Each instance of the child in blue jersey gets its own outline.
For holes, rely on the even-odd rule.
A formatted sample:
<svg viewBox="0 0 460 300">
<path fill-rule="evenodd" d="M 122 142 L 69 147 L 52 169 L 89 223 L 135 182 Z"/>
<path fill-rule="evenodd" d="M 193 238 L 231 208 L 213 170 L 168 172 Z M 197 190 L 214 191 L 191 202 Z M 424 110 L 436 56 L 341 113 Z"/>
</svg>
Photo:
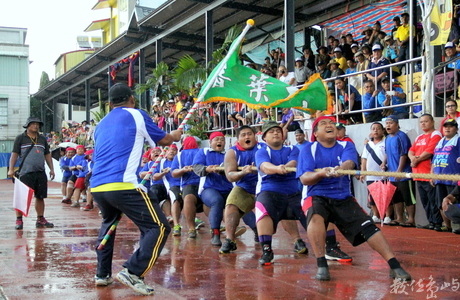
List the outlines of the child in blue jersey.
<svg viewBox="0 0 460 300">
<path fill-rule="evenodd" d="M 243 125 L 237 131 L 238 140 L 235 145 L 228 150 L 225 155 L 224 162 L 225 172 L 227 179 L 235 184 L 227 199 L 224 213 L 225 217 L 226 234 L 226 238 L 219 251 L 221 253 L 229 253 L 237 249 L 235 238 L 236 229 L 242 217 L 244 221 L 254 232 L 258 243 L 258 236 L 255 221 L 255 216 L 253 210 L 255 206 L 255 193 L 257 181 L 257 171 L 252 170 L 255 162 L 255 154 L 261 146 L 257 141 L 254 130 L 249 126 Z M 241 171 L 238 167 L 242 167 Z"/>
<path fill-rule="evenodd" d="M 233 186 L 227 179 L 224 172 L 216 170 L 224 161 L 225 152 L 225 137 L 223 133 L 219 132 L 213 132 L 210 136 L 210 147 L 202 149 L 197 153 L 193 161 L 193 170 L 200 177 L 199 194 L 204 204 L 211 209 L 208 216 L 212 232 L 211 244 L 214 246 L 221 246 L 222 244 L 220 238 L 220 227 L 223 217 L 223 211 L 225 207 L 226 200 Z"/>
<path fill-rule="evenodd" d="M 86 163 L 85 162 L 84 167 L 86 170 L 86 174 L 84 180 L 84 184 L 86 188 L 87 199 L 87 203 L 86 204 L 82 209 L 84 211 L 89 211 L 93 209 L 94 207 L 93 202 L 93 198 L 91 193 L 90 184 L 90 179 L 92 175 L 92 170 L 94 166 L 94 162 L 92 159 L 93 154 L 94 150 L 92 148 L 91 150 L 87 150 L 85 153 Z"/>
<path fill-rule="evenodd" d="M 266 143 L 266 147 L 263 147 L 256 152 L 255 160 L 259 173 L 259 181 L 256 191 L 257 195 L 255 207 L 256 211 L 257 230 L 259 235 L 259 240 L 263 249 L 263 253 L 258 262 L 262 265 L 271 265 L 273 260 L 274 256 L 271 246 L 272 242 L 272 236 L 276 231 L 277 223 L 283 219 L 295 219 L 300 220 L 301 224 L 305 227 L 305 216 L 302 212 L 300 204 L 301 198 L 301 194 L 298 187 L 298 180 L 294 172 L 289 172 L 286 168 L 290 167 L 295 168 L 297 164 L 298 148 L 294 146 L 283 146 L 283 130 L 276 121 L 268 121 L 263 126 L 262 131 L 263 133 L 262 138 Z"/>
<path fill-rule="evenodd" d="M 315 120 L 313 124 L 313 142 L 304 147 L 299 155 L 297 170 L 297 175 L 303 184 L 308 186 L 307 197 L 302 204 L 302 208 L 307 217 L 307 232 L 317 259 L 318 270 L 315 278 L 319 280 L 331 280 L 325 254 L 326 230 L 328 222 L 333 222 L 351 244 L 356 246 L 366 241 L 375 250 L 387 261 L 391 269 L 390 276 L 401 280 L 411 280 L 411 276 L 400 266 L 381 231 L 375 226 L 370 217 L 366 214 L 353 197 L 350 190 L 350 180 L 348 175 L 343 176 L 337 173 L 337 170 L 351 170 L 356 167 L 358 154 L 352 142 L 336 141 L 337 131 L 334 118 L 324 116 Z"/>
<path fill-rule="evenodd" d="M 184 139 L 182 149 L 176 157 L 175 157 L 171 167 L 172 171 L 172 177 L 177 178 L 181 178 L 182 197 L 184 202 L 183 211 L 189 230 L 188 234 L 188 238 L 195 239 L 196 237 L 195 220 L 196 213 L 203 211 L 202 201 L 198 194 L 198 188 L 200 179 L 193 171 L 193 160 L 195 156 L 200 150 L 194 137 L 190 136 Z"/>
<path fill-rule="evenodd" d="M 177 154 L 177 146 L 173 143 L 166 154 L 165 158 L 162 159 L 158 165 L 153 176 L 153 180 L 162 180 L 165 187 L 166 193 L 166 197 L 164 201 L 160 204 L 163 211 L 167 217 L 169 223 L 175 224 L 179 224 L 180 216 L 183 203 L 180 187 L 180 178 L 173 178 L 171 172 L 171 167 L 174 159 Z M 174 227 L 173 231 L 173 235 L 176 236 L 180 235 L 180 224 L 179 226 L 179 232 L 176 231 L 177 227 Z"/>
<path fill-rule="evenodd" d="M 67 184 L 72 174 L 72 172 L 70 169 L 70 163 L 72 158 L 75 154 L 76 152 L 75 148 L 69 147 L 67 149 L 66 147 L 66 152 L 65 156 L 61 157 L 60 162 L 60 167 L 63 172 L 61 184 L 61 189 L 63 197 L 63 199 L 61 203 L 70 204 L 71 204 L 71 200 L 67 198 Z"/>
<path fill-rule="evenodd" d="M 386 162 L 389 172 L 402 172 L 409 173 L 413 170 L 410 165 L 410 161 L 408 154 L 411 147 L 411 142 L 408 136 L 399 129 L 399 120 L 397 116 L 391 115 L 385 119 L 385 125 L 388 135 L 385 140 Z M 408 217 L 408 223 L 415 224 L 415 186 L 415 182 L 409 178 L 402 178 L 388 177 L 391 184 L 397 187 L 397 188 L 392 198 L 396 219 L 389 223 L 389 225 L 394 226 L 406 223 L 404 210 L 404 206 L 406 208 Z"/>
<path fill-rule="evenodd" d="M 78 178 L 79 170 L 77 166 L 81 165 L 81 161 L 85 160 L 85 154 L 86 148 L 82 145 L 78 145 L 76 148 L 76 153 L 72 158 L 69 165 L 69 168 L 72 172 L 72 174 L 68 181 L 67 188 L 67 198 L 74 207 L 79 207 L 79 199 L 77 199 L 77 202 L 73 201 L 74 202 L 70 201 L 72 199 L 74 192 L 76 188 L 75 184 Z M 63 203 L 67 203 L 69 202 L 65 202 Z"/>
<path fill-rule="evenodd" d="M 94 158 L 94 166 L 91 179 L 91 189 L 94 199 L 101 211 L 102 223 L 98 238 L 99 245 L 113 224 L 118 221 L 122 214 L 129 218 L 140 230 L 139 248 L 123 263 L 123 269 L 117 275 L 117 279 L 137 292 L 146 295 L 154 294 L 154 288 L 144 283 L 144 278 L 148 271 L 153 267 L 165 244 L 168 235 L 171 229 L 156 200 L 150 199 L 150 194 L 145 191 L 145 187 L 139 186 L 136 172 L 140 162 L 143 151 L 144 143 L 148 142 L 151 147 L 169 145 L 174 141 L 179 141 L 182 131 L 173 131 L 168 134 L 159 129 L 148 114 L 141 110 L 135 108 L 136 102 L 131 90 L 126 84 L 118 83 L 109 89 L 109 99 L 112 110 L 102 119 L 96 128 L 94 136 L 95 145 Z M 106 286 L 112 283 L 112 261 L 116 231 L 114 231 L 102 249 L 96 249 L 98 264 L 95 279 L 96 286 Z"/>
<path fill-rule="evenodd" d="M 76 180 L 74 185 L 75 189 L 73 195 L 74 200 L 72 205 L 70 206 L 73 207 L 79 207 L 80 205 L 79 201 L 81 193 L 84 191 L 86 192 L 85 178 L 89 171 L 88 168 L 88 155 L 91 154 L 92 156 L 92 150 L 85 151 L 84 158 L 84 159 L 79 161 L 77 166 L 75 166 L 76 170 L 78 170 L 77 180 Z"/>
<path fill-rule="evenodd" d="M 148 181 L 148 186 L 146 185 L 153 194 L 152 198 L 158 200 L 163 212 L 167 218 L 168 222 L 172 223 L 171 208 L 166 187 L 162 178 L 154 175 L 161 174 L 165 170 L 160 170 L 161 165 L 159 161 Z M 150 156 L 150 162 L 146 163 L 139 174 L 140 178 L 144 178 L 148 172 L 152 167 L 158 158 L 162 151 L 160 147 L 156 147 L 151 150 Z M 164 161 L 165 157 L 160 160 Z"/>
<path fill-rule="evenodd" d="M 153 198 L 159 200 L 160 202 L 166 198 L 165 194 L 166 194 L 164 186 L 162 180 L 153 180 L 153 172 L 149 180 L 145 183 L 145 187 L 150 190 L 153 194 Z M 162 152 L 161 147 L 155 147 L 150 150 L 149 157 L 149 162 L 145 163 L 139 172 L 139 178 L 141 182 Z M 153 171 L 156 172 L 156 169 Z"/>
</svg>

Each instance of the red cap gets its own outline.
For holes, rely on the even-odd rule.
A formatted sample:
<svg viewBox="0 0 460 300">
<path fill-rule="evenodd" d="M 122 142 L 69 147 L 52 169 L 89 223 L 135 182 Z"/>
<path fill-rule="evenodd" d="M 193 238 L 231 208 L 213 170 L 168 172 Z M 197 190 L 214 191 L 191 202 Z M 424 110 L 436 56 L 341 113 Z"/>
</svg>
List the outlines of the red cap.
<svg viewBox="0 0 460 300">
<path fill-rule="evenodd" d="M 89 149 L 91 150 L 88 150 L 83 154 L 88 155 L 89 155 L 93 153 L 94 151 L 94 149 Z"/>
<path fill-rule="evenodd" d="M 195 138 L 191 136 L 187 137 L 186 137 L 183 142 L 183 146 L 182 149 L 185 150 L 190 149 L 194 149 L 198 148 L 198 145 Z"/>
<path fill-rule="evenodd" d="M 321 116 L 314 121 L 312 125 L 312 131 L 311 140 L 312 142 L 316 141 L 316 138 L 314 134 L 315 128 L 320 121 L 325 119 L 329 119 L 335 122 L 335 118 L 331 116 Z"/>
<path fill-rule="evenodd" d="M 175 148 L 177 151 L 178 148 L 176 144 L 172 144 L 171 143 L 170 148 Z"/>
<path fill-rule="evenodd" d="M 66 147 L 66 152 L 69 151 L 75 151 L 76 149 L 72 147 L 68 147 L 67 149 Z"/>
<path fill-rule="evenodd" d="M 158 150 L 162 151 L 163 150 L 159 147 L 155 147 L 151 150 Z"/>
<path fill-rule="evenodd" d="M 214 139 L 214 138 L 219 136 L 224 137 L 225 137 L 223 133 L 221 132 L 215 131 L 217 132 L 213 132 L 210 136 L 209 141 L 213 141 L 211 140 Z"/>
<path fill-rule="evenodd" d="M 76 149 L 82 148 L 84 149 L 86 148 L 82 145 L 78 145 L 77 144 Z"/>
</svg>

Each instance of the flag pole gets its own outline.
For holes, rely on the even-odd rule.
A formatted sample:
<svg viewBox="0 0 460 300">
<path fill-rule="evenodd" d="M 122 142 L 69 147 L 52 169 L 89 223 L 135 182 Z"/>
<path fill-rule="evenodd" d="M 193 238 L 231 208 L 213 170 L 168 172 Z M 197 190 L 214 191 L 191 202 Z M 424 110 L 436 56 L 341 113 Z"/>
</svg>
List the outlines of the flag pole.
<svg viewBox="0 0 460 300">
<path fill-rule="evenodd" d="M 226 65 L 231 56 L 237 49 L 240 45 L 246 34 L 253 25 L 254 27 L 254 20 L 250 19 L 246 21 L 246 25 L 242 32 L 232 44 L 227 54 L 218 65 L 218 68 L 213 77 L 208 79 L 203 90 L 197 100 L 189 111 L 186 116 L 183 120 L 177 130 L 183 130 L 186 124 L 196 110 L 206 94 L 214 83 L 218 75 Z M 167 147 L 165 148 L 150 169 L 144 178 L 141 182 L 141 185 L 144 185 L 151 175 L 161 159 L 164 157 Z"/>
<path fill-rule="evenodd" d="M 200 94 L 197 100 L 188 113 L 178 128 L 178 130 L 183 130 L 183 129 L 190 118 L 196 110 L 206 94 L 213 85 L 218 75 L 223 69 L 227 63 L 231 56 L 237 49 L 241 44 L 246 34 L 249 30 L 255 23 L 253 19 L 248 19 L 245 27 L 242 32 L 232 44 L 227 54 L 218 65 L 218 68 L 213 77 L 207 79 L 207 83 L 204 89 Z M 149 179 L 158 164 L 165 155 L 165 154 L 169 147 L 165 147 L 150 169 L 141 182 L 140 185 L 144 185 Z M 116 229 L 119 219 L 111 226 L 109 231 L 106 235 L 101 243 L 98 247 L 98 251 L 102 249 L 112 233 Z"/>
<path fill-rule="evenodd" d="M 249 29 L 255 25 L 254 20 L 248 19 L 245 27 L 242 32 L 232 44 L 228 51 L 226 55 L 218 65 L 213 77 L 208 79 L 203 90 L 201 91 L 199 96 L 197 100 L 188 113 L 180 125 L 178 130 L 183 130 L 183 128 L 192 115 L 196 110 L 204 98 L 204 97 L 211 88 L 216 80 L 218 76 L 226 65 L 231 56 L 237 49 L 241 44 L 241 43 Z"/>
</svg>

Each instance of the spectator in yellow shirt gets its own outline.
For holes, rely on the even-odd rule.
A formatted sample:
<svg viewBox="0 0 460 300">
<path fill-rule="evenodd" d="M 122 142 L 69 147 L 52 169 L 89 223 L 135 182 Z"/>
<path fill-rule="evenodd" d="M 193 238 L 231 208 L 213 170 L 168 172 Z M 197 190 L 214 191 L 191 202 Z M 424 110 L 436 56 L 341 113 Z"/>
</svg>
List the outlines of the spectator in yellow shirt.
<svg viewBox="0 0 460 300">
<path fill-rule="evenodd" d="M 340 47 L 336 47 L 334 50 L 335 61 L 338 63 L 339 63 L 339 68 L 343 71 L 345 72 L 348 67 L 347 65 L 347 61 L 345 57 L 343 56 L 342 51 Z"/>
</svg>

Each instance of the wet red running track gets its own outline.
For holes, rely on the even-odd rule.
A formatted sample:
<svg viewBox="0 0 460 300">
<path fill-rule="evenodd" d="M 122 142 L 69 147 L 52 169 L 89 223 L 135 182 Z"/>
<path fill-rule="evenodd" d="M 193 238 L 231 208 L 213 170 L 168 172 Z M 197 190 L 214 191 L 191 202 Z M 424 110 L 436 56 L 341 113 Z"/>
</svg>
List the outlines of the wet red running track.
<svg viewBox="0 0 460 300">
<path fill-rule="evenodd" d="M 312 278 L 316 272 L 316 260 L 312 254 L 302 255 L 294 253 L 292 241 L 282 227 L 274 237 L 273 247 L 275 255 L 275 263 L 268 267 L 259 267 L 260 247 L 254 243 L 252 230 L 248 230 L 237 242 L 238 250 L 231 254 L 220 255 L 216 247 L 211 246 L 209 227 L 201 228 L 197 240 L 189 240 L 183 236 L 178 238 L 171 235 L 156 265 L 144 280 L 155 288 L 155 293 L 151 298 L 159 299 L 393 299 L 460 299 L 460 235 L 413 228 L 384 227 L 383 231 L 401 263 L 414 279 L 411 283 L 396 285 L 388 276 L 389 268 L 386 262 L 367 245 L 354 248 L 339 234 L 342 249 L 355 259 L 351 265 L 329 262 L 332 281 L 320 282 Z M 145 298 L 117 281 L 107 287 L 95 287 L 93 278 L 96 266 L 95 243 L 100 223 L 97 209 L 87 212 L 61 204 L 59 183 L 50 183 L 45 216 L 56 225 L 50 229 L 35 229 L 35 212 L 32 207 L 29 218 L 24 218 L 24 230 L 18 231 L 14 229 L 15 217 L 12 206 L 13 186 L 9 180 L 0 180 L 0 299 L 67 299 L 141 299 Z M 114 275 L 121 269 L 121 265 L 136 247 L 139 234 L 136 227 L 126 218 L 122 218 L 118 230 L 113 265 Z M 306 232 L 301 228 L 301 235 L 306 240 Z"/>
</svg>

